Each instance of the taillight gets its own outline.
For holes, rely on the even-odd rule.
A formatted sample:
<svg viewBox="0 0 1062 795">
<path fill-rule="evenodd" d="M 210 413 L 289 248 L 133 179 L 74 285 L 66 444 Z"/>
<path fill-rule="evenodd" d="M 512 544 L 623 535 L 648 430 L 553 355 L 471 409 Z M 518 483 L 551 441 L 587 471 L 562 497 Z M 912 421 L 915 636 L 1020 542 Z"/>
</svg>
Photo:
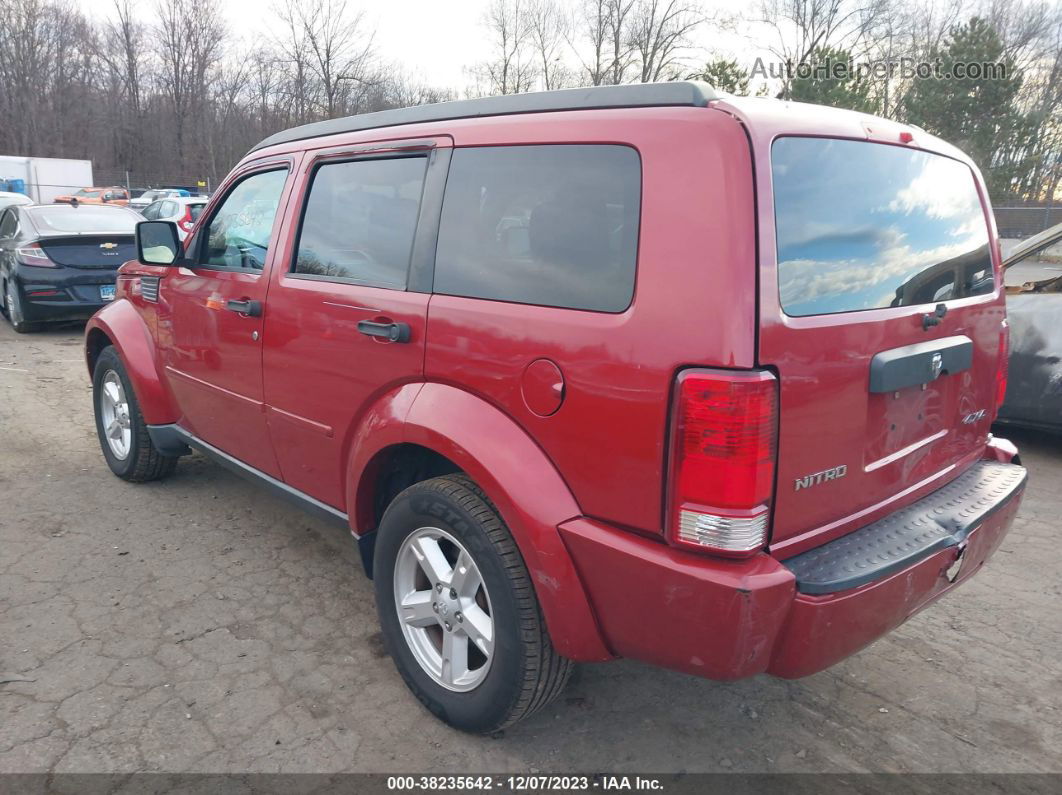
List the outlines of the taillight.
<svg viewBox="0 0 1062 795">
<path fill-rule="evenodd" d="M 669 495 L 668 538 L 674 544 L 729 555 L 747 555 L 766 545 L 775 470 L 778 406 L 777 381 L 771 373 L 760 371 L 738 372 L 696 369 L 683 371 L 678 376 L 673 417 Z"/>
<path fill-rule="evenodd" d="M 999 356 L 996 375 L 996 401 L 995 406 L 997 413 L 1004 403 L 1007 388 L 1009 369 L 1009 322 L 1004 318 L 1001 329 L 999 340 Z"/>
<path fill-rule="evenodd" d="M 194 226 L 194 219 L 193 219 L 190 206 L 186 206 L 185 215 L 178 223 L 179 226 L 183 231 L 187 233 L 191 232 Z"/>
<path fill-rule="evenodd" d="M 56 268 L 60 266 L 51 260 L 43 249 L 38 245 L 32 245 L 30 246 L 15 248 L 15 256 L 18 262 L 24 265 L 35 267 L 43 267 Z"/>
</svg>

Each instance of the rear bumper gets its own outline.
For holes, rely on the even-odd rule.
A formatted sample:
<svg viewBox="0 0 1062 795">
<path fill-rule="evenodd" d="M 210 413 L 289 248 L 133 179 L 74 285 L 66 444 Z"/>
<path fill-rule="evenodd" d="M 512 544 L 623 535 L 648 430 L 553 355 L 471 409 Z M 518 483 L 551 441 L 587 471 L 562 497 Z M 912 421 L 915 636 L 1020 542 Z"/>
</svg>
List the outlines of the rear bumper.
<svg viewBox="0 0 1062 795">
<path fill-rule="evenodd" d="M 1011 525 L 1024 494 L 1025 470 L 1017 465 L 984 460 L 952 483 L 900 511 L 842 538 L 784 562 L 765 554 L 737 562 L 689 553 L 586 519 L 575 519 L 559 527 L 590 596 L 604 636 L 615 654 L 710 678 L 729 681 L 765 672 L 788 679 L 814 674 L 860 650 L 978 571 L 997 548 Z M 990 449 L 986 455 L 998 458 L 997 450 Z M 914 533 L 899 532 L 910 524 Z"/>
<path fill-rule="evenodd" d="M 21 267 L 16 285 L 20 293 L 21 308 L 25 320 L 29 322 L 89 319 L 96 311 L 112 302 L 101 299 L 100 287 L 113 287 L 116 282 L 116 271 L 108 269 L 76 271 L 66 267 L 53 269 Z"/>
</svg>

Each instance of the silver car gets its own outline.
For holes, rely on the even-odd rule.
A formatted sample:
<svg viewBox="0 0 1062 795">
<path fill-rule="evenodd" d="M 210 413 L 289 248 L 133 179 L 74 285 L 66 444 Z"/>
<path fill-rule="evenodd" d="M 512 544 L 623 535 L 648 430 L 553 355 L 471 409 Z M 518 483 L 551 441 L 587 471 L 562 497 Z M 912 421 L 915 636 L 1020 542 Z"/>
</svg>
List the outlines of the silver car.
<svg viewBox="0 0 1062 795">
<path fill-rule="evenodd" d="M 129 200 L 129 206 L 136 210 L 141 211 L 151 204 L 161 199 L 175 197 L 181 197 L 182 193 L 187 194 L 187 191 L 182 191 L 178 189 L 152 189 L 146 191 L 138 197 Z"/>
<path fill-rule="evenodd" d="M 202 197 L 170 197 L 154 201 L 140 212 L 146 220 L 155 220 L 172 221 L 176 223 L 180 239 L 184 240 L 190 232 L 208 200 Z"/>
</svg>

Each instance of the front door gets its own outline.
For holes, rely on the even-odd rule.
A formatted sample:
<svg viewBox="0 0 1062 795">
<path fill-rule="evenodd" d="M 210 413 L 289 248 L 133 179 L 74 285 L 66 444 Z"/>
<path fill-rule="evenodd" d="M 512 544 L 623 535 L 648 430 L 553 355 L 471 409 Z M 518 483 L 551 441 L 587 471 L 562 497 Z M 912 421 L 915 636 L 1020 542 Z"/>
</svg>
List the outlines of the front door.
<svg viewBox="0 0 1062 795">
<path fill-rule="evenodd" d="M 425 259 L 434 255 L 434 232 L 449 153 L 449 139 L 358 146 L 345 151 L 335 149 L 305 159 L 297 189 L 301 211 L 288 214 L 302 221 L 293 236 L 286 227 L 282 238 L 292 241 L 289 251 L 275 263 L 263 352 L 266 416 L 285 483 L 327 504 L 346 511 L 343 473 L 353 431 L 374 401 L 403 385 L 422 381 L 426 322 L 430 285 L 423 281 Z"/>
<path fill-rule="evenodd" d="M 166 377 L 182 414 L 180 425 L 200 439 L 255 468 L 278 478 L 279 471 L 267 430 L 263 404 L 261 342 L 268 277 L 278 220 L 291 176 L 289 161 L 256 167 L 235 177 L 199 232 L 192 239 L 185 254 L 191 263 L 171 270 L 160 287 L 160 337 Z"/>
</svg>

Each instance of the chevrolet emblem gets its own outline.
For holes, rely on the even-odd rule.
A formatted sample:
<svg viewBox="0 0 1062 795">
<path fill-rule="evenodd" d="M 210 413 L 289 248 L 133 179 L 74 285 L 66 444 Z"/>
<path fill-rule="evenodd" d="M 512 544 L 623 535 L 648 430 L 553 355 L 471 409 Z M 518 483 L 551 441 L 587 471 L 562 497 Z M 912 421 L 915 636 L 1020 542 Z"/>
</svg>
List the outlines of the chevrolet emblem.
<svg viewBox="0 0 1062 795">
<path fill-rule="evenodd" d="M 106 242 L 100 244 L 100 248 L 106 250 L 110 250 L 118 247 L 118 244 L 113 242 Z"/>
</svg>

